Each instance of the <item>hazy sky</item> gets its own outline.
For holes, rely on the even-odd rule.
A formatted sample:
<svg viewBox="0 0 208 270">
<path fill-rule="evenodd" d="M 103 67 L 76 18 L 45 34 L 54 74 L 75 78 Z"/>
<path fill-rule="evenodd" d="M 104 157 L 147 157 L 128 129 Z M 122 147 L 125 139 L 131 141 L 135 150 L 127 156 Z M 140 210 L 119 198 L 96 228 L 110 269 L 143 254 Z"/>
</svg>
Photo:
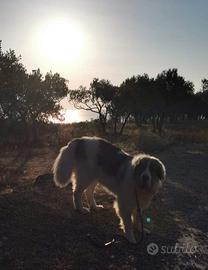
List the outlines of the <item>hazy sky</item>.
<svg viewBox="0 0 208 270">
<path fill-rule="evenodd" d="M 24 0 L 0 0 L 0 38 L 3 42 L 3 49 L 11 48 L 22 55 L 22 60 L 29 72 L 39 67 L 44 73 L 50 70 L 57 72 L 68 79 L 72 88 L 77 87 L 81 84 L 88 85 L 93 77 L 106 78 L 119 85 L 128 76 L 145 73 L 153 76 L 165 69 L 177 67 L 180 73 L 188 79 L 193 81 L 198 91 L 200 87 L 201 79 L 208 76 L 208 0 L 119 0 L 79 0 L 73 1 L 69 0 L 61 1 L 49 0 L 51 1 L 41 0 L 32 1 Z M 76 29 L 80 29 L 83 36 L 82 52 L 79 57 L 64 63 L 53 62 L 53 57 L 46 58 L 40 52 L 41 39 L 36 33 L 44 28 L 47 22 L 56 22 L 63 19 L 72 22 Z M 71 39 L 73 44 L 74 36 L 72 35 Z M 60 43 L 66 42 L 63 38 Z M 54 40 L 57 34 L 54 33 Z M 42 31 L 42 40 L 44 35 Z"/>
</svg>

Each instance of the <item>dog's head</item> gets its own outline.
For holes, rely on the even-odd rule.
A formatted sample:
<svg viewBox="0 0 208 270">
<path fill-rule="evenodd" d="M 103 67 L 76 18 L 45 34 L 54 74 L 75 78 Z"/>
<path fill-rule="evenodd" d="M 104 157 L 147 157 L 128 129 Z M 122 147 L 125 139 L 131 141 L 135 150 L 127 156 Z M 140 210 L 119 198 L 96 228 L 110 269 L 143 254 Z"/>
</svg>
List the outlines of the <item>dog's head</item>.
<svg viewBox="0 0 208 270">
<path fill-rule="evenodd" d="M 165 167 L 162 162 L 158 159 L 154 157 L 146 155 L 139 155 L 135 157 L 134 157 L 133 161 L 134 173 L 134 178 L 139 189 L 153 193 L 156 193 L 162 185 L 165 180 L 166 176 L 166 172 Z"/>
</svg>

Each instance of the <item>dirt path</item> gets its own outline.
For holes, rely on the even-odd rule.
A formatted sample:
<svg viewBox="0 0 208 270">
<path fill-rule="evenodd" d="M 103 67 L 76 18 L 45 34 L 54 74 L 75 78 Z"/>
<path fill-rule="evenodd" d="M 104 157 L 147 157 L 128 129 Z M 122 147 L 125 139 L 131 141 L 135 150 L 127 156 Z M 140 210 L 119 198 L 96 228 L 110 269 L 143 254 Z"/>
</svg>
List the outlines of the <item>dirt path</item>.
<svg viewBox="0 0 208 270">
<path fill-rule="evenodd" d="M 181 147 L 173 147 L 168 151 L 161 154 L 161 158 L 164 158 L 167 168 L 169 180 L 163 192 L 163 199 L 164 205 L 168 208 L 168 212 L 173 216 L 173 224 L 176 225 L 179 236 L 176 241 L 180 247 L 185 247 L 185 251 L 177 253 L 177 262 L 181 269 L 208 269 L 208 202 L 207 198 L 208 192 L 208 148 L 203 145 L 188 145 Z"/>
<path fill-rule="evenodd" d="M 151 235 L 145 235 L 144 241 L 138 245 L 130 245 L 120 236 L 121 232 L 118 228 L 118 220 L 112 207 L 114 198 L 104 192 L 102 188 L 98 188 L 96 196 L 98 203 L 102 203 L 105 209 L 98 212 L 83 216 L 76 213 L 72 210 L 71 192 L 70 188 L 63 190 L 56 189 L 50 186 L 38 193 L 31 189 L 31 182 L 38 171 L 47 172 L 56 152 L 49 153 L 45 148 L 43 152 L 33 151 L 32 158 L 28 161 L 23 178 L 27 185 L 22 186 L 22 182 L 11 191 L 0 195 L 0 269 L 27 269 L 32 270 L 41 269 L 74 269 L 124 269 L 128 270 L 132 269 L 208 269 L 208 203 L 207 199 L 208 185 L 208 151 L 204 146 L 197 145 L 173 146 L 165 151 L 157 153 L 167 166 L 168 180 L 163 190 L 154 200 L 149 210 L 145 212 L 144 222 L 148 216 L 152 220 L 144 225 L 151 230 Z M 102 243 L 108 242 L 115 237 L 115 243 L 101 248 Z M 154 243 L 153 249 L 147 245 Z"/>
</svg>

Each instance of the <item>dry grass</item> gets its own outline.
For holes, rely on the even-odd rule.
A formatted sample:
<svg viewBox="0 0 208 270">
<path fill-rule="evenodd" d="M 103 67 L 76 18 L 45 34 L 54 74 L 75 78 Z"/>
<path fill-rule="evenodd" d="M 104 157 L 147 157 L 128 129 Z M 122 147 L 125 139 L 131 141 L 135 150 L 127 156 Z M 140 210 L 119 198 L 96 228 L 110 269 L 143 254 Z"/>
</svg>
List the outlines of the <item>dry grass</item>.
<svg viewBox="0 0 208 270">
<path fill-rule="evenodd" d="M 173 140 L 173 141 L 181 143 L 188 143 L 192 142 L 201 143 L 208 143 L 208 127 L 207 129 L 197 130 L 173 130 L 168 132 L 170 133 Z"/>
</svg>

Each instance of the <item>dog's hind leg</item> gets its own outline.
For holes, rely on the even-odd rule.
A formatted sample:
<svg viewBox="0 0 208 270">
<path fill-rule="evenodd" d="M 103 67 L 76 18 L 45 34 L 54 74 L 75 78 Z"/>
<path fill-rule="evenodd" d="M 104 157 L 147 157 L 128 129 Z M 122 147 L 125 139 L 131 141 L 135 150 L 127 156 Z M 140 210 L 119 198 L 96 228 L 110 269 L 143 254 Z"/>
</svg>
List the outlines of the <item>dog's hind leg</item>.
<svg viewBox="0 0 208 270">
<path fill-rule="evenodd" d="M 73 198 L 74 208 L 81 213 L 86 213 L 90 211 L 87 208 L 83 207 L 82 198 L 82 196 L 86 187 L 78 184 L 78 186 L 77 184 L 73 193 Z"/>
<path fill-rule="evenodd" d="M 86 192 L 87 199 L 90 207 L 90 209 L 94 210 L 98 210 L 99 209 L 104 207 L 101 205 L 97 205 L 95 201 L 93 193 L 94 193 L 95 188 L 97 184 L 97 182 L 92 183 L 87 189 Z"/>
</svg>

